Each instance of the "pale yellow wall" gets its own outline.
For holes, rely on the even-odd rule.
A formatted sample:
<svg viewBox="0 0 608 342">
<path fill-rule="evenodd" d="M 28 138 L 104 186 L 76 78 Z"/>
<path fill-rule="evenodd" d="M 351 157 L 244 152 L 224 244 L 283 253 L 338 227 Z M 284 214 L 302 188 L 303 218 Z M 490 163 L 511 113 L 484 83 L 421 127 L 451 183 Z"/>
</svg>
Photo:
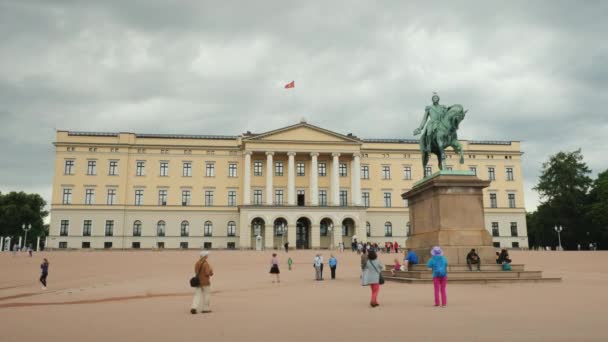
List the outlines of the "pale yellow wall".
<svg viewBox="0 0 608 342">
<path fill-rule="evenodd" d="M 243 204 L 244 162 L 243 151 L 253 151 L 251 170 L 251 189 L 261 189 L 266 202 L 266 151 L 275 151 L 273 162 L 282 161 L 284 165 L 284 176 L 273 176 L 273 189 L 284 189 L 284 203 L 287 203 L 288 151 L 296 151 L 295 162 L 304 161 L 306 170 L 305 177 L 295 176 L 296 189 L 306 189 L 306 201 L 310 202 L 310 152 L 321 153 L 317 160 L 327 164 L 327 177 L 318 176 L 318 187 L 327 191 L 329 204 L 331 200 L 330 182 L 332 169 L 332 152 L 341 152 L 340 162 L 347 164 L 348 177 L 340 177 L 340 188 L 348 191 L 348 202 L 351 203 L 352 153 L 361 153 L 361 165 L 369 165 L 370 179 L 361 179 L 361 192 L 370 191 L 371 207 L 367 210 L 374 236 L 379 239 L 384 233 L 384 222 L 392 216 L 394 235 L 402 235 L 408 217 L 400 194 L 414 186 L 414 182 L 421 179 L 423 175 L 418 145 L 414 143 L 375 142 L 371 143 L 359 142 L 305 127 L 298 127 L 259 138 L 211 139 L 143 138 L 131 133 L 121 133 L 116 136 L 75 136 L 63 131 L 57 131 L 53 186 L 51 235 L 58 235 L 60 219 L 68 213 L 81 220 L 83 215 L 117 215 L 126 220 L 138 215 L 152 219 L 162 216 L 170 216 L 177 220 L 193 214 L 199 222 L 205 215 L 229 215 L 233 221 L 238 218 L 238 208 L 226 207 L 228 190 L 237 190 L 237 205 Z M 479 178 L 486 179 L 488 166 L 495 166 L 496 178 L 484 192 L 486 212 L 504 216 L 515 215 L 522 221 L 520 229 L 526 232 L 520 142 L 513 142 L 509 145 L 463 143 L 465 151 L 465 165 L 458 164 L 458 156 L 448 152 L 447 164 L 458 170 L 468 170 L 469 166 L 476 166 Z M 117 204 L 112 207 L 105 206 L 108 186 L 117 188 Z M 73 188 L 72 205 L 61 205 L 62 187 Z M 158 188 L 168 189 L 168 206 L 158 206 Z M 95 205 L 84 205 L 85 188 L 95 189 Z M 191 206 L 181 207 L 181 189 L 191 190 Z M 214 190 L 214 207 L 204 207 L 204 190 Z M 135 189 L 144 189 L 144 206 L 134 206 Z M 64 175 L 64 165 L 67 158 L 75 161 L 74 175 Z M 87 160 L 97 160 L 97 175 L 86 175 Z M 185 160 L 192 163 L 192 177 L 182 177 L 182 164 Z M 118 160 L 118 176 L 107 175 L 110 160 Z M 386 190 L 392 193 L 392 208 L 383 208 L 383 194 Z M 215 166 L 215 177 L 205 177 L 205 162 L 213 162 Z M 489 192 L 497 192 L 498 209 L 489 209 Z M 145 176 L 136 176 L 136 163 L 140 160 L 146 161 Z M 159 175 L 160 161 L 169 161 L 169 177 Z M 507 208 L 507 195 L 510 191 L 516 194 L 516 209 Z M 253 161 L 261 160 L 263 176 L 253 176 Z M 237 178 L 228 177 L 228 163 L 237 163 Z M 391 166 L 391 179 L 382 179 L 382 165 Z M 403 166 L 412 166 L 412 180 L 404 180 Z M 514 181 L 506 181 L 506 167 L 514 167 Z M 434 156 L 431 161 L 433 172 L 438 171 Z"/>
</svg>

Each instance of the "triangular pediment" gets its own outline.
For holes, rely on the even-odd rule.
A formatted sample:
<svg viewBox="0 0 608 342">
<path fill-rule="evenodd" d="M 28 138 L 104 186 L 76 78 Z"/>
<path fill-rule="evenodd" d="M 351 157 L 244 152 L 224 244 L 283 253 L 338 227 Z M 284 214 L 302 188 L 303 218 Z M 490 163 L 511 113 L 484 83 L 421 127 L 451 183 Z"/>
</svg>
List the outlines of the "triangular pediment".
<svg viewBox="0 0 608 342">
<path fill-rule="evenodd" d="M 300 123 L 295 125 L 294 125 L 244 138 L 244 140 L 253 141 L 295 141 L 318 142 L 351 143 L 360 143 L 359 139 L 353 136 L 347 136 L 306 123 Z"/>
</svg>

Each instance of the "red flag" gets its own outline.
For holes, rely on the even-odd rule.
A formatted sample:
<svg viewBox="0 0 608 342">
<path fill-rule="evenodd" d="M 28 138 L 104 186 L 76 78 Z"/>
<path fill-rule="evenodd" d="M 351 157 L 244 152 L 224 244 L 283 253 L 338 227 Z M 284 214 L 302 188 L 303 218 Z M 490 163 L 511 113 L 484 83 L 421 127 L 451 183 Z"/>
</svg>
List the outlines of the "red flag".
<svg viewBox="0 0 608 342">
<path fill-rule="evenodd" d="M 284 88 L 288 89 L 291 88 L 295 88 L 295 81 L 291 81 L 290 83 L 286 84 Z"/>
</svg>

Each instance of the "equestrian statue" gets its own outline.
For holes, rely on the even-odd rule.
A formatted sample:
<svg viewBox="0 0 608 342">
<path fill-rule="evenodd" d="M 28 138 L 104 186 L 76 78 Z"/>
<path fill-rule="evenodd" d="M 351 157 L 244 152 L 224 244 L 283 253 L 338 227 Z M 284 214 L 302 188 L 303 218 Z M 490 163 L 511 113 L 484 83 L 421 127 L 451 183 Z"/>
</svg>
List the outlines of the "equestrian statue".
<svg viewBox="0 0 608 342">
<path fill-rule="evenodd" d="M 458 140 L 457 133 L 460 123 L 464 118 L 467 112 L 462 105 L 457 104 L 447 107 L 439 104 L 440 97 L 435 92 L 432 97 L 432 105 L 426 107 L 423 119 L 419 127 L 414 131 L 414 135 L 421 134 L 420 141 L 423 168 L 427 166 L 431 153 L 437 155 L 439 169 L 443 171 L 446 167 L 445 161 L 446 157 L 445 148 L 452 147 L 460 156 L 460 164 L 464 164 L 464 157 L 462 147 Z"/>
</svg>

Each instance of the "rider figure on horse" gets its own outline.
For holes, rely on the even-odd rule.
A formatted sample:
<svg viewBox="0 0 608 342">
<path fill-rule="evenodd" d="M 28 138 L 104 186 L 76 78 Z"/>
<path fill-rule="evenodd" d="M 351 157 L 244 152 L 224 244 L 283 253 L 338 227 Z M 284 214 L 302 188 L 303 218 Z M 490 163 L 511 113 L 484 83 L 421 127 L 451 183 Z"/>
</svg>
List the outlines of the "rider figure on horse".
<svg viewBox="0 0 608 342">
<path fill-rule="evenodd" d="M 448 108 L 445 106 L 439 104 L 440 99 L 437 93 L 433 93 L 432 99 L 433 105 L 429 106 L 426 106 L 423 119 L 419 127 L 414 132 L 414 136 L 422 133 L 421 138 L 421 150 L 424 152 L 431 153 L 432 138 L 438 127 L 441 120 L 447 112 Z"/>
</svg>

